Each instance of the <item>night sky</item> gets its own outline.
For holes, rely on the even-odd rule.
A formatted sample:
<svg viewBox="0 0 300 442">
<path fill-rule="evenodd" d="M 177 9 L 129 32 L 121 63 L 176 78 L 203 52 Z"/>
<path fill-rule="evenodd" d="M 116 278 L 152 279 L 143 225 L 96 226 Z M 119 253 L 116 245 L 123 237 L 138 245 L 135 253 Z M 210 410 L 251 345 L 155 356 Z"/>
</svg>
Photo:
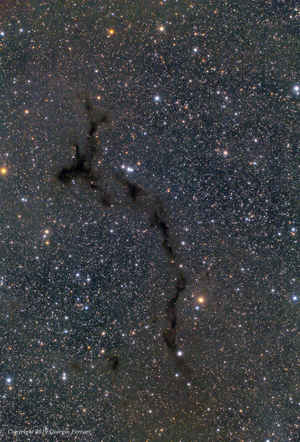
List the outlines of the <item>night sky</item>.
<svg viewBox="0 0 300 442">
<path fill-rule="evenodd" d="M 36 441 L 45 440 L 107 441 L 294 442 L 300 441 L 300 250 L 298 242 L 300 210 L 300 6 L 293 0 L 143 0 L 79 1 L 2 0 L 0 7 L 0 189 L 0 297 L 0 440 Z"/>
</svg>

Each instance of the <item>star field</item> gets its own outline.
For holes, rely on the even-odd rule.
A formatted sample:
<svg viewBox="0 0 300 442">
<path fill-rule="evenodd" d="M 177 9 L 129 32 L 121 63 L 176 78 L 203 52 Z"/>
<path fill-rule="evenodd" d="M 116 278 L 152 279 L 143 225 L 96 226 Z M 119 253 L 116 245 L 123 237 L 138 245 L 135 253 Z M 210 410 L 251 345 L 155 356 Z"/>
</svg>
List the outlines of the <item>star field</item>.
<svg viewBox="0 0 300 442">
<path fill-rule="evenodd" d="M 40 2 L 16 0 L 0 4 L 1 122 L 0 134 L 1 240 L 0 269 L 0 378 L 1 440 L 12 440 L 145 441 L 292 441 L 300 441 L 300 281 L 299 277 L 300 67 L 300 8 L 296 1 L 272 0 L 263 2 L 155 0 L 143 1 L 72 1 Z"/>
</svg>

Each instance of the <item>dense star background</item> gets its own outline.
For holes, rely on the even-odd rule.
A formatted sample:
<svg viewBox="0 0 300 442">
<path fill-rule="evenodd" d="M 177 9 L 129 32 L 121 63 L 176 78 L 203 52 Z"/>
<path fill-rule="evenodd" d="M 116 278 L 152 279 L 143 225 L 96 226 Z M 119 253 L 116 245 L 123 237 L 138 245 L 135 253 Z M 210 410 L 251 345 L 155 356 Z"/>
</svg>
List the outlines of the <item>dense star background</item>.
<svg viewBox="0 0 300 442">
<path fill-rule="evenodd" d="M 0 229 L 1 360 L 0 364 L 1 440 L 13 440 L 13 432 L 23 431 L 18 440 L 50 440 L 159 441 L 300 441 L 300 339 L 299 218 L 300 8 L 296 1 L 133 0 L 111 1 L 27 1 L 1 1 L 0 12 L 1 113 L 0 174 L 1 198 Z M 157 229 L 150 227 L 147 217 L 130 206 L 103 207 L 89 188 L 76 180 L 68 187 L 55 180 L 60 169 L 71 162 L 75 145 L 84 146 L 89 125 L 82 96 L 89 96 L 94 107 L 110 112 L 112 123 L 97 130 L 99 157 L 94 159 L 94 168 L 108 176 L 121 169 L 132 183 L 137 183 L 163 202 L 187 285 L 178 300 L 177 359 L 171 355 L 161 335 L 167 326 L 166 306 L 170 296 L 172 279 Z M 177 362 L 181 356 L 188 370 L 181 370 Z"/>
</svg>

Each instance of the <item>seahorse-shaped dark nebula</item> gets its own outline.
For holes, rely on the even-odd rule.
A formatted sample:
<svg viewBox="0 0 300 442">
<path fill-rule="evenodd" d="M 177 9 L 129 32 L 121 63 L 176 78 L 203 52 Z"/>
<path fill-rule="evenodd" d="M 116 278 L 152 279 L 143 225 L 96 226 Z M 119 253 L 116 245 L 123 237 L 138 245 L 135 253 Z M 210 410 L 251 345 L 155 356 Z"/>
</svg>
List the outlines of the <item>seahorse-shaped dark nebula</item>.
<svg viewBox="0 0 300 442">
<path fill-rule="evenodd" d="M 176 336 L 178 323 L 177 304 L 180 295 L 185 289 L 187 285 L 187 280 L 185 275 L 178 262 L 178 258 L 176 252 L 175 242 L 168 221 L 168 214 L 163 204 L 159 198 L 139 185 L 130 181 L 122 171 L 112 172 L 112 179 L 115 184 L 122 187 L 127 197 L 127 202 L 134 210 L 141 211 L 147 215 L 151 227 L 156 228 L 159 232 L 162 240 L 161 245 L 170 265 L 168 271 L 170 278 L 174 285 L 172 290 L 173 294 L 167 302 L 166 311 L 168 326 L 163 332 L 163 339 L 169 351 L 173 356 L 177 368 L 183 372 L 190 373 L 184 362 L 182 357 L 178 355 L 178 348 Z M 96 133 L 100 125 L 106 124 L 110 122 L 110 117 L 108 113 L 98 111 L 93 107 L 89 98 L 85 96 L 85 108 L 87 112 L 89 125 L 86 143 L 85 147 L 81 150 L 79 146 L 75 145 L 76 152 L 74 160 L 70 167 L 64 167 L 57 173 L 57 178 L 61 183 L 68 184 L 79 177 L 94 193 L 96 192 L 97 199 L 103 206 L 112 208 L 125 202 L 115 201 L 108 191 L 104 191 L 105 178 L 102 172 L 93 173 L 93 162 L 97 149 L 97 144 Z"/>
</svg>

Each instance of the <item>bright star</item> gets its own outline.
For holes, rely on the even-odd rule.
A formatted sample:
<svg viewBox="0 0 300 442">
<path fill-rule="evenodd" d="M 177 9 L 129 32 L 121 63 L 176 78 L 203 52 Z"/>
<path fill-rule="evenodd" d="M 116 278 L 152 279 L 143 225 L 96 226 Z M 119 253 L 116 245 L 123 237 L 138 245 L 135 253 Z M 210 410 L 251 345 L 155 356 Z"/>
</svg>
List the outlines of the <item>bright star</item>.
<svg viewBox="0 0 300 442">
<path fill-rule="evenodd" d="M 292 88 L 292 92 L 295 97 L 299 97 L 300 95 L 300 84 L 295 84 Z"/>
</svg>

